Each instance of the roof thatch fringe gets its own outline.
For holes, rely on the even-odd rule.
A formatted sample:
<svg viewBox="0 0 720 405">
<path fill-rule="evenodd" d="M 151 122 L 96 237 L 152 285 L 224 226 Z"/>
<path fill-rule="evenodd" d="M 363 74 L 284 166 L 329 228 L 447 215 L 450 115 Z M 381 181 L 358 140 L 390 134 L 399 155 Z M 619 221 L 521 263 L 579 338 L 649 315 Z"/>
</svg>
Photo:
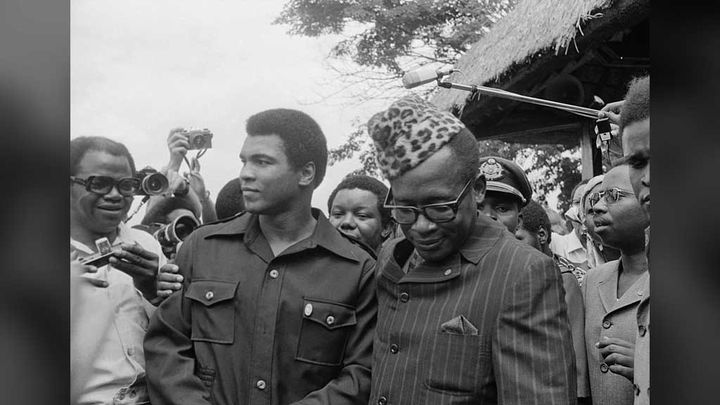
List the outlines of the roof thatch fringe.
<svg viewBox="0 0 720 405">
<path fill-rule="evenodd" d="M 496 23 L 482 39 L 474 44 L 467 54 L 462 57 L 455 67 L 461 72 L 465 72 L 463 76 L 451 76 L 450 79 L 471 79 L 472 84 L 483 84 L 496 79 L 514 64 L 526 62 L 553 49 L 555 53 L 566 52 L 578 33 L 583 34 L 582 25 L 593 19 L 602 18 L 601 10 L 609 8 L 615 0 L 521 0 L 510 13 Z M 448 108 L 454 104 L 461 103 L 465 96 L 457 91 L 451 93 L 446 90 L 438 92 L 433 100 L 439 107 Z"/>
</svg>

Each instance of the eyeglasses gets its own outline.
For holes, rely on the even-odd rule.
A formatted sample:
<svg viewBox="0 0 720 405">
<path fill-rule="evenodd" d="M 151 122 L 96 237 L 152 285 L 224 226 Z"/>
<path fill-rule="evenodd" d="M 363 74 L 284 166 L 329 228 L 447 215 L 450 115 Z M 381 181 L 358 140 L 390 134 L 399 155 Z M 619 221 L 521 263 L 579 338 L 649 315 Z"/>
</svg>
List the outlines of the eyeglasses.
<svg viewBox="0 0 720 405">
<path fill-rule="evenodd" d="M 607 190 L 602 190 L 594 193 L 589 197 L 589 201 L 591 208 L 598 203 L 601 197 L 604 197 L 605 203 L 611 204 L 617 201 L 624 196 L 633 196 L 634 194 L 630 192 L 616 188 L 612 188 Z"/>
<path fill-rule="evenodd" d="M 133 177 L 124 178 L 117 180 L 111 177 L 105 176 L 90 176 L 86 179 L 78 178 L 74 176 L 70 176 L 70 181 L 77 184 L 84 185 L 86 190 L 95 194 L 104 195 L 110 193 L 113 187 L 117 187 L 118 192 L 125 197 L 133 196 L 140 190 L 141 184 L 141 180 L 137 178 Z"/>
<path fill-rule="evenodd" d="M 416 207 L 414 206 L 400 206 L 388 204 L 392 199 L 392 189 L 389 190 L 384 203 L 385 208 L 391 209 L 391 214 L 394 220 L 399 224 L 408 225 L 415 223 L 420 212 L 429 220 L 436 223 L 442 223 L 449 222 L 455 219 L 459 205 L 466 195 L 473 180 L 468 181 L 458 197 L 454 201 L 448 202 L 430 204 Z"/>
</svg>

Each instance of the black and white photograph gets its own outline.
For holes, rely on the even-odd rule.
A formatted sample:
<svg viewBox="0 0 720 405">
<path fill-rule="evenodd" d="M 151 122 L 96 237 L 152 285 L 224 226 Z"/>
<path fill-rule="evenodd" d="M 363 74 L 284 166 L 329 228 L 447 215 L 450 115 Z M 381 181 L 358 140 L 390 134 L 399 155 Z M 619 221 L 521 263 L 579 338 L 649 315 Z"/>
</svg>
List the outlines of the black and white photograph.
<svg viewBox="0 0 720 405">
<path fill-rule="evenodd" d="M 201 404 L 304 405 L 529 404 L 634 405 L 650 403 L 650 125 L 650 2 L 646 0 L 400 0 L 135 1 L 118 2 L 77 0 L 70 3 L 69 161 L 70 179 L 69 387 L 71 404 Z"/>
</svg>

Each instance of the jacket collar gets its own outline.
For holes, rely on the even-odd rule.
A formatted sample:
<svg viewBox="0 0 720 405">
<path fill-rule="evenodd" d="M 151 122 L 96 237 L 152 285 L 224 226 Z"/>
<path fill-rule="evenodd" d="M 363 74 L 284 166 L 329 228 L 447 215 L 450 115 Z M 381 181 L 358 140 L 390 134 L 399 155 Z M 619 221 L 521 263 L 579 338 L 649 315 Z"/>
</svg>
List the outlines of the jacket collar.
<svg viewBox="0 0 720 405">
<path fill-rule="evenodd" d="M 286 250 L 281 256 L 292 254 L 307 249 L 313 249 L 319 246 L 338 256 L 354 261 L 359 262 L 360 258 L 355 251 L 351 248 L 352 244 L 343 237 L 329 222 L 322 212 L 316 208 L 312 208 L 312 215 L 317 221 L 315 228 L 311 236 L 297 243 Z M 272 259 L 272 252 L 268 258 L 269 247 L 260 229 L 257 213 L 242 215 L 223 224 L 207 234 L 205 238 L 232 236 L 242 236 L 246 246 L 268 261 Z M 264 244 L 268 249 L 262 248 L 257 244 Z"/>
<path fill-rule="evenodd" d="M 476 265 L 499 241 L 506 229 L 503 225 L 489 218 L 483 214 L 479 214 L 470 235 L 458 252 L 451 254 L 442 261 L 433 263 L 424 262 L 420 264 L 407 274 L 402 271 L 402 265 L 398 263 L 398 257 L 408 257 L 413 248 L 412 244 L 404 237 L 390 242 L 382 249 L 388 252 L 381 258 L 380 267 L 382 274 L 395 283 L 404 283 L 408 282 L 421 283 L 433 283 L 446 281 L 460 276 L 463 263 L 463 259 Z"/>
<path fill-rule="evenodd" d="M 632 285 L 628 289 L 618 300 L 617 295 L 617 289 L 620 265 L 620 259 L 606 263 L 604 266 L 609 269 L 603 278 L 598 283 L 598 289 L 600 298 L 607 316 L 613 312 L 638 302 L 642 299 L 645 293 L 644 288 L 647 285 L 645 280 L 648 276 L 647 271 Z"/>
</svg>

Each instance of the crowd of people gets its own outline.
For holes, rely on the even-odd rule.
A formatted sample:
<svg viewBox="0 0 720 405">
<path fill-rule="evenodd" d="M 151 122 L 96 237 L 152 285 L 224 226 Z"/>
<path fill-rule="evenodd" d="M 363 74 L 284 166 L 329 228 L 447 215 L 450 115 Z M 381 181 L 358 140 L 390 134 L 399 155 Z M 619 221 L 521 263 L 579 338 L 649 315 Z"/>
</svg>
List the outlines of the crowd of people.
<svg viewBox="0 0 720 405">
<path fill-rule="evenodd" d="M 213 202 L 204 180 L 185 129 L 173 128 L 167 139 L 169 161 L 159 172 L 167 183 L 161 192 L 150 192 L 125 145 L 99 135 L 71 139 L 70 265 L 72 274 L 71 401 L 78 404 L 600 404 L 649 404 L 649 76 L 633 79 L 623 100 L 607 105 L 600 113 L 616 126 L 625 154 L 605 173 L 582 182 L 571 192 L 572 206 L 562 215 L 548 207 L 545 196 L 535 196 L 525 171 L 509 157 L 483 155 L 474 136 L 458 118 L 415 95 L 401 98 L 369 120 L 368 129 L 385 182 L 365 175 L 348 175 L 333 189 L 327 204 L 328 216 L 311 204 L 313 194 L 325 176 L 328 156 L 326 138 L 316 120 L 301 111 L 279 108 L 260 112 L 247 119 L 239 177 L 230 177 Z M 147 208 L 138 226 L 126 225 L 133 199 L 140 194 Z M 190 170 L 180 175 L 183 161 Z"/>
</svg>

